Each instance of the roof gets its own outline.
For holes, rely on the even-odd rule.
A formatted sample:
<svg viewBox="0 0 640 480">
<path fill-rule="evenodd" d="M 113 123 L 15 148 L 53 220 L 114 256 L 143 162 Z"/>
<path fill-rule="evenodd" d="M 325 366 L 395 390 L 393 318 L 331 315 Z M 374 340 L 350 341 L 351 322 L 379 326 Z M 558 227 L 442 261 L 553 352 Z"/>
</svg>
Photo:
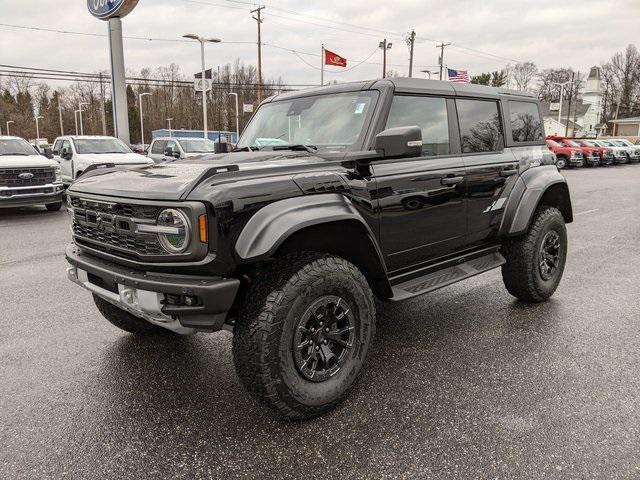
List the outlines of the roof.
<svg viewBox="0 0 640 480">
<path fill-rule="evenodd" d="M 491 97 L 496 98 L 501 95 L 510 95 L 534 99 L 537 97 L 531 93 L 467 83 L 456 83 L 444 81 L 419 78 L 397 77 L 392 77 L 383 79 L 343 83 L 316 87 L 278 94 L 265 101 L 281 100 L 292 98 L 317 95 L 330 92 L 349 92 L 365 90 L 375 87 L 390 87 L 398 91 L 406 93 L 421 93 L 427 91 L 434 94 Z"/>
<path fill-rule="evenodd" d="M 568 120 L 569 128 L 579 130 L 583 127 L 581 125 L 571 120 Z M 568 118 L 564 117 L 560 119 L 560 124 L 566 127 L 567 125 L 567 119 Z M 554 121 L 557 123 L 558 122 L 557 117 L 550 117 L 546 119 L 549 120 Z"/>
<path fill-rule="evenodd" d="M 572 99 L 571 106 L 571 116 L 581 117 L 585 115 L 591 105 L 592 104 L 585 103 L 581 100 L 576 101 Z M 541 106 L 542 112 L 543 117 L 551 117 L 555 116 L 557 119 L 558 111 L 551 111 L 550 106 L 551 103 L 560 103 L 558 102 L 541 102 Z M 569 104 L 568 100 L 563 100 L 562 107 L 562 113 L 566 115 L 569 110 Z"/>
<path fill-rule="evenodd" d="M 62 138 L 81 139 L 110 139 L 117 138 L 112 136 L 90 135 L 63 135 L 56 138 Z"/>
<path fill-rule="evenodd" d="M 613 120 L 609 120 L 609 123 L 623 124 L 627 124 L 640 123 L 640 116 L 636 116 L 638 117 L 631 117 Z"/>
<path fill-rule="evenodd" d="M 12 136 L 0 135 L 0 139 L 20 140 L 24 140 L 27 141 L 24 138 L 16 136 Z"/>
</svg>

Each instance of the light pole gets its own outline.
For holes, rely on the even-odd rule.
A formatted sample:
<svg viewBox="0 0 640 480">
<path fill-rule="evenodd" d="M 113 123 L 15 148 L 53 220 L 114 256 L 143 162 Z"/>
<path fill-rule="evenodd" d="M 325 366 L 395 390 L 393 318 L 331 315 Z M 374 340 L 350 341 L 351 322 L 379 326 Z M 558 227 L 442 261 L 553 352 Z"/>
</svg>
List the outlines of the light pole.
<svg viewBox="0 0 640 480">
<path fill-rule="evenodd" d="M 431 79 L 432 71 L 430 70 L 421 70 L 421 72 L 426 74 L 427 76 L 428 74 L 428 78 Z"/>
<path fill-rule="evenodd" d="M 562 108 L 564 91 L 565 85 L 568 85 L 573 83 L 572 81 L 569 81 L 561 83 L 555 82 L 551 84 L 553 85 L 560 86 L 560 100 L 559 105 L 558 122 L 561 126 L 562 125 L 561 120 Z"/>
<path fill-rule="evenodd" d="M 169 135 L 170 139 L 172 136 L 172 132 L 171 123 L 173 119 L 174 118 L 167 118 L 166 120 L 168 123 Z"/>
<path fill-rule="evenodd" d="M 206 83 L 205 74 L 206 67 L 205 64 L 205 43 L 218 43 L 222 41 L 217 38 L 207 38 L 194 34 L 186 34 L 182 37 L 190 39 L 200 41 L 201 49 L 202 75 L 201 79 L 203 88 L 202 94 L 203 112 L 203 122 L 204 138 L 207 139 L 208 137 L 207 108 L 207 99 L 206 90 L 204 87 Z"/>
<path fill-rule="evenodd" d="M 387 51 L 391 49 L 392 47 L 392 43 L 387 41 L 386 37 L 384 40 L 379 43 L 379 48 L 383 50 L 383 77 L 381 78 L 386 78 L 386 73 L 387 55 Z"/>
<path fill-rule="evenodd" d="M 79 110 L 80 129 L 80 135 L 84 135 L 83 127 L 82 108 L 83 105 L 89 105 L 89 103 L 85 102 L 81 102 L 80 104 L 79 102 L 79 107 L 78 112 Z"/>
<path fill-rule="evenodd" d="M 74 110 L 75 128 L 75 133 L 77 137 L 78 135 L 78 114 L 79 110 Z"/>
<path fill-rule="evenodd" d="M 14 121 L 7 121 L 6 124 L 6 131 L 7 136 L 10 136 L 10 132 L 9 125 L 15 123 Z"/>
<path fill-rule="evenodd" d="M 235 105 L 236 127 L 236 143 L 238 142 L 239 138 L 239 111 L 238 98 L 238 94 L 234 92 L 226 92 L 228 96 L 233 96 L 235 101 Z"/>
<path fill-rule="evenodd" d="M 141 145 L 145 145 L 144 138 L 144 127 L 143 112 L 143 108 L 142 99 L 144 96 L 148 96 L 152 94 L 149 92 L 145 92 L 140 94 L 139 95 L 139 105 L 140 111 L 141 133 Z"/>
<path fill-rule="evenodd" d="M 39 119 L 43 119 L 45 117 L 41 116 L 37 116 L 35 117 L 36 127 L 36 136 L 35 143 L 37 148 L 38 146 L 38 141 L 40 137 L 39 130 Z"/>
</svg>

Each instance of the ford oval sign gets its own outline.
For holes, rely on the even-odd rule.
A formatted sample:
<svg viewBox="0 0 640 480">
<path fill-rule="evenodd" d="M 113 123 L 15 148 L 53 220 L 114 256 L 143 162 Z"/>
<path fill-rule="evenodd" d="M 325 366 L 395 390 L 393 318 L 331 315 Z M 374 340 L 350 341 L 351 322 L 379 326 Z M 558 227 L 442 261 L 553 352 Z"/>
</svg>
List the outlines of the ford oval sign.
<svg viewBox="0 0 640 480">
<path fill-rule="evenodd" d="M 87 6 L 91 14 L 97 18 L 104 20 L 107 20 L 114 17 L 124 17 L 134 9 L 139 0 L 87 0 Z"/>
</svg>

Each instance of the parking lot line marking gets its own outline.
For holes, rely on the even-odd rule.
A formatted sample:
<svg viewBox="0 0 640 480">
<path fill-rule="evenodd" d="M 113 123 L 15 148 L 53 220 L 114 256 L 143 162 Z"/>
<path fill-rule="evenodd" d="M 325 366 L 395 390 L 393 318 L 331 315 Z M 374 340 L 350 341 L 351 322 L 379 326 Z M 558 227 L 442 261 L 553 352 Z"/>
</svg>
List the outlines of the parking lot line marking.
<svg viewBox="0 0 640 480">
<path fill-rule="evenodd" d="M 577 213 L 573 216 L 576 216 L 591 213 L 599 211 L 599 209 L 591 209 L 593 210 L 589 210 Z"/>
</svg>

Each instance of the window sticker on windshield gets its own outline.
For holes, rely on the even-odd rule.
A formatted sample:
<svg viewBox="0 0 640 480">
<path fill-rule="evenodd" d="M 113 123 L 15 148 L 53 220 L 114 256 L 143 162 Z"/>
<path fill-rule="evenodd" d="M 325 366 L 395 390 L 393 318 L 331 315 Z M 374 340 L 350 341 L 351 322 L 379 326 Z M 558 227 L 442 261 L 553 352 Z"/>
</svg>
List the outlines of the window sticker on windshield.
<svg viewBox="0 0 640 480">
<path fill-rule="evenodd" d="M 363 113 L 366 106 L 366 103 L 362 102 L 356 104 L 354 113 L 355 115 L 359 115 Z"/>
</svg>

